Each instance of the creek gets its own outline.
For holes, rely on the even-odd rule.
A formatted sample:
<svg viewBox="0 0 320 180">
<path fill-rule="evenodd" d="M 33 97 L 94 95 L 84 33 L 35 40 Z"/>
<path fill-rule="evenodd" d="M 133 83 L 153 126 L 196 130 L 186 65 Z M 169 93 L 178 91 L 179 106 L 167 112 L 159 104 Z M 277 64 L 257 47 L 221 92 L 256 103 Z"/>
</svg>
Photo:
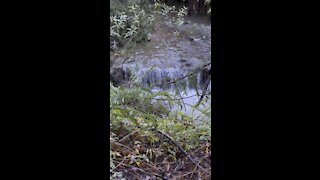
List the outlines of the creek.
<svg viewBox="0 0 320 180">
<path fill-rule="evenodd" d="M 143 46 L 135 47 L 133 52 L 117 59 L 111 70 L 116 78 L 121 79 L 123 82 L 128 81 L 134 76 L 142 78 L 141 82 L 143 86 L 148 87 L 155 91 L 160 90 L 165 90 L 173 94 L 177 94 L 177 89 L 180 98 L 182 98 L 184 106 L 174 107 L 174 109 L 178 109 L 190 115 L 199 114 L 199 112 L 192 111 L 191 106 L 195 105 L 204 91 L 211 92 L 211 22 L 209 18 L 205 16 L 195 15 L 185 16 L 185 23 L 180 26 L 174 24 L 167 21 L 159 23 L 155 26 L 156 31 L 151 34 L 151 40 L 147 42 Z M 181 79 L 174 83 L 170 83 L 175 79 Z M 187 76 L 192 73 L 192 76 Z"/>
</svg>

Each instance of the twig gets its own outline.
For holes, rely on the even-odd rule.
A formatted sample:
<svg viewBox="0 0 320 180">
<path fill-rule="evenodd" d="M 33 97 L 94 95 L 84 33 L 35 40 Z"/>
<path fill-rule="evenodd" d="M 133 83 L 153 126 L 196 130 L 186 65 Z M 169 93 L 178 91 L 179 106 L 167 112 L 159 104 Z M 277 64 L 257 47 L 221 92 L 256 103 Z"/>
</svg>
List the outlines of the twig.
<svg viewBox="0 0 320 180">
<path fill-rule="evenodd" d="M 127 135 L 117 142 L 122 142 L 123 140 L 136 133 L 137 132 L 139 131 L 137 130 Z"/>
<path fill-rule="evenodd" d="M 200 104 L 203 99 L 203 98 L 205 95 L 207 91 L 208 87 L 210 83 L 210 81 L 207 81 L 207 83 L 205 87 L 203 88 L 202 92 L 203 92 L 200 98 L 199 99 L 199 100 L 196 105 L 196 108 L 199 104 L 200 106 Z M 211 75 L 210 78 L 211 80 Z"/>
<path fill-rule="evenodd" d="M 189 172 L 185 174 L 184 173 L 183 177 L 187 175 L 192 173 L 193 172 Z"/>
<path fill-rule="evenodd" d="M 160 168 L 159 170 L 150 160 L 150 165 L 148 162 L 147 165 L 152 167 L 158 171 L 159 172 L 161 172 Z"/>
<path fill-rule="evenodd" d="M 187 152 L 175 141 L 168 135 L 165 133 L 157 129 L 156 130 L 156 131 L 168 138 L 171 142 L 175 144 L 180 150 L 181 151 L 189 158 L 189 160 L 196 165 L 197 165 L 197 164 Z M 199 164 L 198 167 L 199 167 L 203 170 L 207 172 L 208 171 L 201 166 Z"/>
<path fill-rule="evenodd" d="M 192 175 L 191 178 L 195 172 L 196 168 L 200 166 L 199 165 L 204 158 L 207 158 L 207 156 L 205 156 L 202 158 L 201 159 L 195 167 L 192 173 Z"/>
<path fill-rule="evenodd" d="M 210 115 L 202 111 L 202 110 L 195 106 L 187 103 L 184 104 L 189 105 L 187 106 L 191 107 L 205 115 L 209 117 L 212 117 Z"/>
<path fill-rule="evenodd" d="M 123 61 L 121 65 L 122 69 L 124 69 L 124 64 L 128 59 L 129 61 L 129 57 L 126 57 Z"/>
<path fill-rule="evenodd" d="M 172 81 L 166 82 L 167 83 L 154 84 L 152 87 L 158 86 L 162 86 L 171 84 L 181 80 L 189 76 L 193 75 L 193 73 L 189 74 L 188 74 L 180 78 L 176 79 Z"/>
<path fill-rule="evenodd" d="M 121 165 L 133 168 L 137 168 L 135 169 L 139 170 L 144 173 L 150 175 L 148 176 L 154 175 L 158 177 L 162 178 L 164 177 L 156 173 L 151 172 L 151 174 L 145 171 L 144 170 L 131 165 L 125 164 L 121 164 Z M 119 161 L 112 160 L 113 162 L 120 163 Z"/>
<path fill-rule="evenodd" d="M 118 168 L 122 163 L 123 165 L 123 162 L 127 159 L 124 159 L 120 162 L 119 163 L 115 168 L 115 169 Z"/>
<path fill-rule="evenodd" d="M 114 143 L 118 145 L 126 148 L 132 151 L 135 151 L 133 149 L 120 143 L 114 141 L 110 143 Z"/>
<path fill-rule="evenodd" d="M 202 158 L 201 159 L 196 166 L 193 171 L 195 172 L 196 169 L 204 158 L 207 158 L 207 156 L 205 156 Z"/>
<path fill-rule="evenodd" d="M 176 88 L 181 99 L 182 99 L 182 96 L 180 92 L 179 88 L 177 84 L 175 84 L 176 86 Z M 186 112 L 186 107 L 184 101 L 182 101 L 183 106 L 184 105 L 185 110 Z M 182 109 L 182 108 L 181 107 L 181 109 Z"/>
<path fill-rule="evenodd" d="M 175 173 L 177 169 L 180 165 L 181 163 L 182 165 L 182 160 L 174 170 L 174 174 Z"/>
<path fill-rule="evenodd" d="M 180 100 L 190 98 L 197 96 L 200 96 L 196 94 L 194 95 L 193 95 L 185 97 L 172 99 L 170 100 Z M 154 98 L 152 99 L 159 100 L 167 100 L 169 99 L 164 99 Z M 208 94 L 204 94 L 206 95 L 210 95 L 209 92 Z"/>
<path fill-rule="evenodd" d="M 168 85 L 174 83 L 183 79 L 190 76 L 194 75 L 196 72 L 197 71 L 193 72 L 189 74 L 186 75 L 174 80 L 164 83 L 161 83 L 155 84 L 151 87 L 159 86 Z M 206 64 L 203 66 L 201 67 L 204 68 L 209 65 L 211 64 L 211 62 L 207 64 Z"/>
</svg>

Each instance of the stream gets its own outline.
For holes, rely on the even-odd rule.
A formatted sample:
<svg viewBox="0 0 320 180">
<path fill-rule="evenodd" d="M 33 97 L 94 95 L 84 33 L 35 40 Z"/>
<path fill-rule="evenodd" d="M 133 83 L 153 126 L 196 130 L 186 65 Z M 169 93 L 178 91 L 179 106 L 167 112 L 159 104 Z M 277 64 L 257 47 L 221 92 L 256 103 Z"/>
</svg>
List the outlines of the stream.
<svg viewBox="0 0 320 180">
<path fill-rule="evenodd" d="M 120 57 L 115 63 L 111 72 L 120 79 L 124 81 L 128 81 L 134 76 L 142 78 L 142 85 L 151 88 L 155 91 L 160 90 L 165 90 L 173 94 L 177 94 L 177 88 L 179 91 L 179 97 L 183 99 L 183 106 L 173 107 L 173 110 L 179 110 L 189 115 L 196 115 L 200 113 L 192 110 L 191 106 L 197 103 L 204 89 L 211 92 L 211 20 L 207 17 L 197 15 L 185 16 L 185 23 L 180 26 L 170 23 L 170 21 L 160 21 L 166 23 L 157 23 L 155 29 L 157 30 L 151 34 L 151 39 L 143 46 L 135 48 L 133 53 Z M 182 79 L 174 83 L 170 83 L 173 79 Z M 198 108 L 205 108 L 206 104 L 204 106 Z M 192 76 L 186 77 L 192 73 Z M 207 101 L 207 105 L 211 103 Z"/>
</svg>

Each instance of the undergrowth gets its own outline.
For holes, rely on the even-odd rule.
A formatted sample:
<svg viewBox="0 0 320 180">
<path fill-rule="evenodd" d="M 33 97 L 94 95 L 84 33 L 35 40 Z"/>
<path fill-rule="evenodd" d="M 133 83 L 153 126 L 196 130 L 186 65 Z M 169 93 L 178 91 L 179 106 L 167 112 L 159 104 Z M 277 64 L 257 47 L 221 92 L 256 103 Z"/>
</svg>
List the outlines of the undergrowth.
<svg viewBox="0 0 320 180">
<path fill-rule="evenodd" d="M 169 112 L 166 104 L 173 104 L 178 103 L 175 96 L 166 92 L 160 91 L 155 92 L 138 86 L 127 88 L 123 86 L 115 87 L 110 83 L 111 89 L 110 107 L 111 147 L 110 151 L 111 165 L 110 170 L 111 174 L 110 179 L 145 179 L 143 178 L 160 179 L 170 178 L 177 179 L 193 179 L 197 178 L 208 179 L 211 177 L 210 173 L 211 163 L 210 159 L 211 155 L 211 129 L 210 112 L 196 117 L 189 116 L 178 110 Z M 205 110 L 211 109 L 206 106 Z M 156 100 L 161 97 L 161 101 Z"/>
</svg>

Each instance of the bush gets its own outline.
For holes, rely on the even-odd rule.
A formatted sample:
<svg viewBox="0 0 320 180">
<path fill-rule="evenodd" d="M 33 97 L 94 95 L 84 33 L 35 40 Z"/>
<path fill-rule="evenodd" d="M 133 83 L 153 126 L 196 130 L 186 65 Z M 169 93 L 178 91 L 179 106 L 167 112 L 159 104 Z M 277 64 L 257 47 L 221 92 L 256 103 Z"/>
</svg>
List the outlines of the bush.
<svg viewBox="0 0 320 180">
<path fill-rule="evenodd" d="M 168 14 L 176 13 L 178 19 L 172 19 L 171 21 L 179 25 L 183 24 L 183 18 L 187 13 L 187 8 L 184 7 L 178 10 L 176 10 L 175 6 L 168 6 L 160 3 L 150 4 L 148 0 L 132 0 L 122 1 L 116 2 L 115 0 L 111 0 L 110 21 L 110 46 L 113 52 L 120 49 L 129 49 L 137 43 L 142 43 L 148 39 L 148 35 L 154 31 L 154 24 L 158 19 L 159 16 L 167 19 L 169 18 Z"/>
</svg>

